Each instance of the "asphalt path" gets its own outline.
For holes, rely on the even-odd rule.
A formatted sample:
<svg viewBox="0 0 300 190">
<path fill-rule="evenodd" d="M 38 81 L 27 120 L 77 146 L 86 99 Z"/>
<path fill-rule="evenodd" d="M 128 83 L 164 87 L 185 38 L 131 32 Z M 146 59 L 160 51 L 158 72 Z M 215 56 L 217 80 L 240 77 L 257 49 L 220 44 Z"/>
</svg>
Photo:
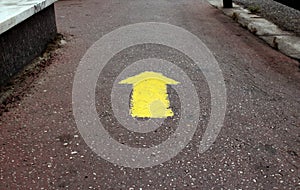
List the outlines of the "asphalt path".
<svg viewBox="0 0 300 190">
<path fill-rule="evenodd" d="M 296 189 L 300 187 L 299 169 L 300 141 L 299 131 L 300 123 L 300 74 L 297 61 L 291 59 L 270 47 L 203 0 L 159 0 L 155 1 L 139 0 L 62 0 L 55 4 L 58 29 L 67 39 L 67 43 L 58 51 L 51 64 L 35 81 L 31 88 L 26 91 L 24 97 L 0 117 L 0 141 L 1 145 L 0 164 L 0 189 Z M 132 96 L 128 90 L 129 86 L 118 85 L 118 81 L 143 71 L 153 71 L 162 73 L 180 82 L 178 85 L 168 85 L 167 89 L 171 108 L 175 115 L 164 119 L 136 119 L 133 123 L 131 117 L 118 118 L 118 111 L 129 112 L 129 103 Z M 224 82 L 226 89 L 226 109 L 224 121 L 209 137 L 215 137 L 207 150 L 199 151 L 212 117 L 214 108 L 222 105 L 223 95 L 220 85 Z M 130 24 L 147 22 L 156 23 L 168 23 L 171 27 L 176 26 L 178 30 L 156 30 L 156 25 L 147 25 L 148 29 L 134 31 L 125 35 L 123 31 L 108 41 L 98 41 L 108 34 Z M 129 38 L 144 39 L 154 35 L 154 43 L 145 43 L 134 45 L 117 52 L 107 63 L 102 62 L 105 53 L 112 53 L 113 45 L 123 45 Z M 170 138 L 177 140 L 159 152 L 155 150 L 149 157 L 143 158 L 143 151 L 167 142 Z M 180 48 L 169 47 L 163 43 L 167 39 L 173 39 L 165 43 L 173 44 L 189 42 L 184 48 L 190 50 L 183 53 Z M 95 82 L 95 91 L 84 96 L 74 96 L 74 86 L 80 88 L 82 93 L 88 92 Z M 99 119 L 93 120 L 90 114 L 75 105 L 82 105 L 95 112 Z M 141 151 L 122 156 L 124 149 L 116 149 L 115 142 L 119 143 L 122 148 Z M 190 44 L 198 43 L 197 38 L 200 42 L 201 53 Z M 88 128 L 97 121 L 101 122 L 98 128 Z M 193 55 L 202 58 L 199 64 L 192 59 Z M 147 130 L 152 121 L 159 127 Z M 96 73 L 96 79 L 93 83 L 87 80 Z M 223 119 L 221 113 L 212 120 Z M 219 68 L 224 80 L 219 80 Z M 184 37 L 191 32 L 194 36 Z M 82 76 L 77 78 L 79 69 Z M 210 67 L 217 62 L 218 67 Z M 118 93 L 119 89 L 128 93 Z M 137 62 L 146 59 L 147 63 Z M 90 103 L 91 99 L 95 102 L 95 106 Z M 195 132 L 191 129 L 196 123 Z M 198 66 L 206 62 L 205 67 Z M 116 94 L 112 95 L 114 91 L 116 85 Z M 187 118 L 182 124 L 182 118 Z M 137 123 L 137 128 L 131 127 Z M 190 140 L 187 134 L 191 134 Z"/>
</svg>

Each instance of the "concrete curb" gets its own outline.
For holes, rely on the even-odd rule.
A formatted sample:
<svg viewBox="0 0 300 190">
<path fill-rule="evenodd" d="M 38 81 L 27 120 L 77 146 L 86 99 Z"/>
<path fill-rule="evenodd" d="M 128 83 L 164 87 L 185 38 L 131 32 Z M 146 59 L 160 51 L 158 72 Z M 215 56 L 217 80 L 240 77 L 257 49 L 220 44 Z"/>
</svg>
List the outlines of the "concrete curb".
<svg viewBox="0 0 300 190">
<path fill-rule="evenodd" d="M 278 50 L 288 56 L 296 59 L 300 61 L 300 37 L 295 36 L 295 34 L 282 30 L 277 26 L 269 21 L 257 15 L 253 14 L 248 10 L 241 7 L 233 3 L 233 8 L 228 9 L 224 9 L 223 6 L 222 0 L 207 0 L 211 5 L 223 11 L 224 14 L 232 18 L 244 27 L 262 39 L 272 47 Z"/>
<path fill-rule="evenodd" d="M 50 6 L 55 2 L 58 0 L 21 0 L 23 1 L 17 0 L 12 0 L 8 1 L 0 1 L 0 34 L 1 34 L 7 31 L 13 27 L 29 18 L 40 11 Z"/>
</svg>

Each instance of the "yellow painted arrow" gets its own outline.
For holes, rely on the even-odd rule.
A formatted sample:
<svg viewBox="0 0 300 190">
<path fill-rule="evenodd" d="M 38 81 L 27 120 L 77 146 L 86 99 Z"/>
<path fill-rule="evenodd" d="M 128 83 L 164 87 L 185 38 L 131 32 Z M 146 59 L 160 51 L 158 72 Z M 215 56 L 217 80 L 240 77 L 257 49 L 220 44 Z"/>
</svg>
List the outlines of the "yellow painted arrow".
<svg viewBox="0 0 300 190">
<path fill-rule="evenodd" d="M 175 115 L 174 114 L 170 107 L 169 109 L 170 103 L 168 98 L 167 89 L 167 84 L 171 84 L 175 85 L 180 83 L 164 76 L 160 73 L 146 71 L 135 76 L 126 79 L 119 82 L 119 84 L 133 84 L 133 91 L 131 99 L 131 104 L 130 113 L 132 117 L 149 118 L 164 118 Z"/>
</svg>

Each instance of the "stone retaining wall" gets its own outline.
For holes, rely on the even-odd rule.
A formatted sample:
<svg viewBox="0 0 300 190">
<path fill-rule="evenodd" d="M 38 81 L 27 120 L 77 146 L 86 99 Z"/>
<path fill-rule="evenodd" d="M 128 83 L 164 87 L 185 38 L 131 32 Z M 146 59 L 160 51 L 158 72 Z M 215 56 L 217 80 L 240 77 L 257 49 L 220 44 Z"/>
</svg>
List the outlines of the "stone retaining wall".
<svg viewBox="0 0 300 190">
<path fill-rule="evenodd" d="M 55 19 L 55 15 L 54 4 L 49 6 L 23 21 L 0 35 L 0 86 L 6 83 L 9 79 L 37 56 L 41 54 L 46 47 L 48 42 L 54 39 L 57 33 L 56 23 Z"/>
</svg>

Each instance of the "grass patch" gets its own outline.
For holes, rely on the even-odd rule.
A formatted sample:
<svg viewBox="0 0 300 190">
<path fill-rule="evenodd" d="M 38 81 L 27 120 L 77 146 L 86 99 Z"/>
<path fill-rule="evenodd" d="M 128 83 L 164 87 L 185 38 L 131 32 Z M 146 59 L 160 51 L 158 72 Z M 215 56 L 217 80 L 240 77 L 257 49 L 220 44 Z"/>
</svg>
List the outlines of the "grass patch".
<svg viewBox="0 0 300 190">
<path fill-rule="evenodd" d="M 251 5 L 251 6 L 246 7 L 251 13 L 255 14 L 256 13 L 260 13 L 260 7 L 255 5 Z"/>
</svg>

